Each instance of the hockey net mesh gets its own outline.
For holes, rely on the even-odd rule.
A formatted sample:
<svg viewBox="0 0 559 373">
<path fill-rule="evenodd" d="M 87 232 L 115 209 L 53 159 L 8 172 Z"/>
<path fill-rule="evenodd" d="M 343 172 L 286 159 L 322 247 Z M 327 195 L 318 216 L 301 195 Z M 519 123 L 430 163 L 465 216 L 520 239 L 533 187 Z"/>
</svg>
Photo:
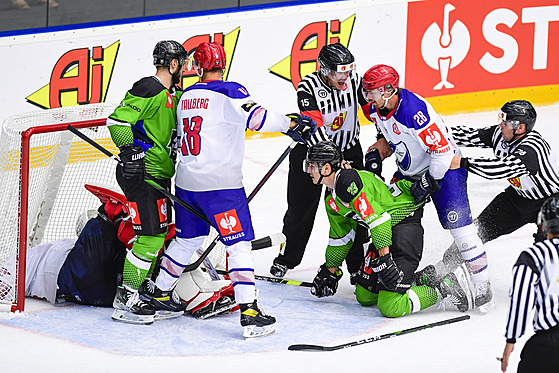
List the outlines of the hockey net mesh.
<svg viewBox="0 0 559 373">
<path fill-rule="evenodd" d="M 68 123 L 80 122 L 81 131 L 114 154 L 118 152 L 103 121 L 113 112 L 118 102 L 109 102 L 17 114 L 9 118 L 3 123 L 0 136 L 0 209 L 0 310 L 23 309 L 24 299 L 17 299 L 17 289 L 25 286 L 25 278 L 19 278 L 17 269 L 21 250 L 26 250 L 41 243 L 66 238 L 76 238 L 75 227 L 79 216 L 85 211 L 97 208 L 100 203 L 98 198 L 84 188 L 85 183 L 102 186 L 122 193 L 115 179 L 116 162 L 65 129 Z M 21 203 L 22 177 L 21 163 L 22 155 L 22 134 L 32 128 L 40 130 L 30 136 L 29 153 L 28 209 L 23 212 Z M 208 256 L 216 269 L 226 269 L 225 245 L 219 243 Z M 27 245 L 20 241 L 20 214 L 27 219 Z M 217 234 L 213 228 L 202 249 L 206 248 Z"/>
</svg>

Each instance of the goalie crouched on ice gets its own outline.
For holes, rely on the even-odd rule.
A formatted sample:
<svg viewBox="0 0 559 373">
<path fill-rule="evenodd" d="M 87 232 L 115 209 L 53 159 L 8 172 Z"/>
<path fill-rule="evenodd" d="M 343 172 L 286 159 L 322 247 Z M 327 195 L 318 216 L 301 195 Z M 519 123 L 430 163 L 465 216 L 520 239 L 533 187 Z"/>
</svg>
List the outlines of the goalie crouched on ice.
<svg viewBox="0 0 559 373">
<path fill-rule="evenodd" d="M 88 305 L 112 307 L 117 287 L 121 280 L 125 255 L 136 239 L 129 217 L 129 211 L 126 205 L 126 198 L 122 195 L 104 188 L 87 185 L 86 188 L 95 194 L 103 203 L 97 211 L 91 210 L 79 217 L 76 226 L 77 239 L 65 239 L 39 245 L 30 249 L 27 255 L 26 288 L 26 295 L 45 299 L 54 304 L 58 302 L 73 302 Z M 177 294 L 187 303 L 187 311 L 196 317 L 203 318 L 231 310 L 235 306 L 234 293 L 231 282 L 227 280 L 212 281 L 208 275 L 199 268 L 193 271 L 184 273 L 180 276 L 176 289 Z M 165 238 L 167 243 L 176 237 L 172 224 Z"/>
<path fill-rule="evenodd" d="M 422 255 L 423 247 L 423 229 L 420 222 L 423 205 L 431 193 L 438 190 L 438 184 L 427 172 L 415 183 L 403 180 L 387 186 L 371 172 L 351 169 L 344 163 L 340 150 L 333 142 L 321 142 L 309 148 L 304 166 L 315 184 L 324 184 L 329 188 L 325 197 L 326 209 L 330 225 L 329 242 L 326 252 L 326 262 L 320 268 L 313 282 L 312 294 L 321 297 L 334 295 L 342 274 L 340 267 L 353 242 L 358 223 L 365 226 L 369 232 L 371 240 L 357 280 L 356 295 L 358 302 L 366 306 L 377 304 L 379 310 L 385 317 L 399 317 L 438 304 L 443 307 L 456 306 L 461 312 L 472 308 L 473 299 L 466 270 L 463 265 L 452 273 L 446 274 L 440 281 L 421 286 L 412 286 L 414 275 Z"/>
</svg>

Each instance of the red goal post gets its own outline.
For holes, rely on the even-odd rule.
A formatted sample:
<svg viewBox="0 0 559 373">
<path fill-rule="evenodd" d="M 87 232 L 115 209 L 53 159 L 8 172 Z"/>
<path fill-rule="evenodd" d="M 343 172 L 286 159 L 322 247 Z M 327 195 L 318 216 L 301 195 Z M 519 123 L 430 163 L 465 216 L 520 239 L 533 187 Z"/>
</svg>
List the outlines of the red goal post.
<svg viewBox="0 0 559 373">
<path fill-rule="evenodd" d="M 116 162 L 108 158 L 65 129 L 68 124 L 84 130 L 88 135 L 113 152 L 118 152 L 105 125 L 106 119 L 119 103 L 101 103 L 17 114 L 4 121 L 0 136 L 0 311 L 24 311 L 26 255 L 28 249 L 41 243 L 66 238 L 76 238 L 75 225 L 78 216 L 84 211 L 97 208 L 101 202 L 83 187 L 87 183 L 99 185 L 120 191 L 115 179 Z"/>
<path fill-rule="evenodd" d="M 99 103 L 17 114 L 5 120 L 0 133 L 0 311 L 23 311 L 25 304 L 26 255 L 28 249 L 40 244 L 66 238 L 76 238 L 76 220 L 87 210 L 98 209 L 100 200 L 84 188 L 85 183 L 106 187 L 122 193 L 115 179 L 116 162 L 67 130 L 69 124 L 78 129 L 114 154 L 118 154 L 118 149 L 113 143 L 106 125 L 106 119 L 114 110 L 119 102 Z M 208 257 L 216 268 L 224 270 L 226 266 L 225 246 L 219 242 Z M 213 228 L 202 246 L 203 251 L 218 234 Z"/>
</svg>

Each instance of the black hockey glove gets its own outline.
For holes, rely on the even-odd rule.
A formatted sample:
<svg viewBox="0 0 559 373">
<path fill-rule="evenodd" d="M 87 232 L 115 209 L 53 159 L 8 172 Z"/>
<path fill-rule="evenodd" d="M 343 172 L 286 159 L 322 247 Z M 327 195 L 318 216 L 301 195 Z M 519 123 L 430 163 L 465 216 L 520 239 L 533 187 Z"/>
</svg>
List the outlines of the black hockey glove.
<svg viewBox="0 0 559 373">
<path fill-rule="evenodd" d="M 382 167 L 382 160 L 379 152 L 378 149 L 374 148 L 365 154 L 365 170 L 371 171 L 372 172 L 378 176 L 381 177 Z"/>
<path fill-rule="evenodd" d="M 391 253 L 387 254 L 374 259 L 371 263 L 371 267 L 373 271 L 377 274 L 380 282 L 390 291 L 395 291 L 402 280 L 404 275 L 402 271 L 398 268 L 395 262 L 393 261 Z"/>
<path fill-rule="evenodd" d="M 123 176 L 127 179 L 143 180 L 144 178 L 145 165 L 144 162 L 145 153 L 140 146 L 125 145 L 120 148 L 121 150 L 119 157 L 123 165 Z"/>
<path fill-rule="evenodd" d="M 440 190 L 440 186 L 438 182 L 430 175 L 428 171 L 422 175 L 420 179 L 414 182 L 410 189 L 410 194 L 415 198 L 416 203 L 420 203 L 424 201 L 433 193 Z"/>
<path fill-rule="evenodd" d="M 291 137 L 295 141 L 302 144 L 307 144 L 307 141 L 316 130 L 317 128 L 317 124 L 315 120 L 307 116 L 296 114 L 288 114 L 287 116 L 297 123 L 294 127 L 290 128 L 285 134 Z"/>
<path fill-rule="evenodd" d="M 313 281 L 313 286 L 310 293 L 320 298 L 321 297 L 333 296 L 336 292 L 338 287 L 338 283 L 341 278 L 343 274 L 340 269 L 336 269 L 335 273 L 333 275 L 328 268 L 324 263 L 320 268 L 318 272 Z"/>
</svg>

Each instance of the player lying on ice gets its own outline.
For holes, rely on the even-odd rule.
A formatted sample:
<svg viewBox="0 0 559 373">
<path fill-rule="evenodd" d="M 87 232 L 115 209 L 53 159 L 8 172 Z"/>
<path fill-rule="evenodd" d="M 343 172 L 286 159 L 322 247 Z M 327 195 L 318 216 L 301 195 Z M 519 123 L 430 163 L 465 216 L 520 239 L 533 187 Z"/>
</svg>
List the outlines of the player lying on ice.
<svg viewBox="0 0 559 373">
<path fill-rule="evenodd" d="M 122 277 L 124 259 L 136 238 L 130 219 L 125 196 L 104 188 L 87 185 L 86 188 L 96 195 L 103 203 L 97 212 L 92 211 L 87 218 L 79 217 L 76 228 L 79 239 L 65 239 L 39 245 L 30 249 L 27 255 L 26 286 L 26 295 L 46 299 L 53 304 L 65 301 L 88 305 L 112 307 L 117 286 Z M 205 318 L 235 309 L 234 293 L 231 281 L 227 280 L 211 281 L 210 277 L 199 268 L 193 271 L 182 273 L 175 289 L 177 295 L 187 304 L 186 311 L 198 318 Z M 165 238 L 167 244 L 176 237 L 173 224 Z M 158 319 L 182 316 L 182 311 L 177 314 L 168 312 L 159 315 Z"/>
<path fill-rule="evenodd" d="M 443 309 L 449 306 L 456 306 L 461 312 L 472 308 L 473 298 L 465 266 L 458 267 L 454 272 L 446 274 L 439 282 L 420 286 L 412 286 L 414 275 L 422 255 L 423 247 L 423 229 L 419 219 L 414 216 L 414 211 L 423 205 L 432 192 L 438 191 L 439 185 L 427 172 L 415 183 L 403 179 L 388 187 L 371 172 L 351 169 L 342 159 L 341 151 L 331 142 L 321 142 L 309 148 L 304 167 L 315 184 L 325 184 L 328 188 L 325 199 L 327 213 L 330 225 L 329 242 L 326 252 L 326 262 L 320 268 L 313 282 L 311 293 L 319 297 L 331 296 L 335 294 L 342 273 L 340 267 L 352 244 L 357 224 L 364 224 L 370 233 L 370 241 L 364 262 L 359 272 L 355 294 L 359 303 L 366 306 L 377 305 L 380 312 L 387 317 L 399 317 L 439 304 Z"/>
</svg>

